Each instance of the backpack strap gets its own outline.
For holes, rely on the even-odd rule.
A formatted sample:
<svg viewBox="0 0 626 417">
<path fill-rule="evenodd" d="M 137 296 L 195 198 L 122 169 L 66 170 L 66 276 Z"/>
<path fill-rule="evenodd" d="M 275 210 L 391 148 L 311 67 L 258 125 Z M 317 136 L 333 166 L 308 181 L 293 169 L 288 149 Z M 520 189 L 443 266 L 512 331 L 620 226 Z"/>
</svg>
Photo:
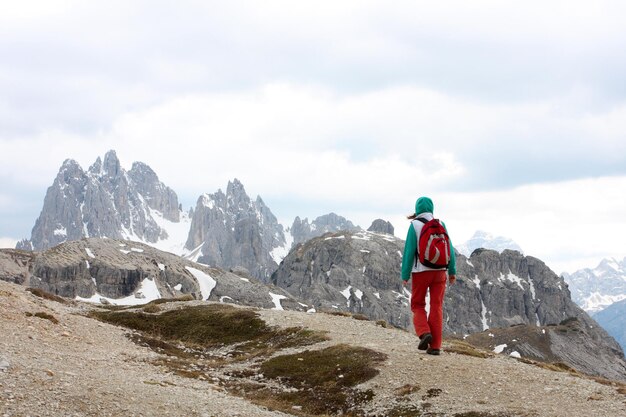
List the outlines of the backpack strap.
<svg viewBox="0 0 626 417">
<path fill-rule="evenodd" d="M 419 255 L 418 251 L 419 247 L 419 237 L 417 240 L 415 254 L 415 260 L 414 265 L 415 267 L 418 265 L 419 261 Z M 424 224 L 425 224 L 429 221 L 423 218 L 416 217 L 415 220 L 418 220 Z"/>
</svg>

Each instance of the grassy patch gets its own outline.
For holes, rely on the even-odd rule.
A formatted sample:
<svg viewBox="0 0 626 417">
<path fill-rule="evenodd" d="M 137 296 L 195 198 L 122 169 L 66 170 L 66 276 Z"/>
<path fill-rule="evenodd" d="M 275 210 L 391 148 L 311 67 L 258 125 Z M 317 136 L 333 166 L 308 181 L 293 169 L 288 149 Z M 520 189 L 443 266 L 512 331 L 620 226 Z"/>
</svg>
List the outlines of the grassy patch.
<svg viewBox="0 0 626 417">
<path fill-rule="evenodd" d="M 478 349 L 470 344 L 466 342 L 459 340 L 453 340 L 455 339 L 449 341 L 447 346 L 445 348 L 446 352 L 450 352 L 469 356 L 481 358 L 489 358 L 495 356 L 490 353 L 483 350 Z"/>
<path fill-rule="evenodd" d="M 536 361 L 530 359 L 524 358 L 518 358 L 517 360 L 523 363 L 534 365 L 544 369 L 559 372 L 567 372 L 573 375 L 581 376 L 581 374 L 573 368 L 566 364 L 559 362 L 551 363 Z"/>
<path fill-rule="evenodd" d="M 37 317 L 39 318 L 48 320 L 55 324 L 57 324 L 60 322 L 52 315 L 44 312 L 40 312 L 34 313 L 27 312 L 24 314 L 28 317 Z"/>
<path fill-rule="evenodd" d="M 419 385 L 405 384 L 405 385 L 401 387 L 394 390 L 395 395 L 399 397 L 407 396 L 416 392 L 419 391 L 420 387 Z"/>
<path fill-rule="evenodd" d="M 505 413 L 495 413 L 479 411 L 468 411 L 470 412 L 466 412 L 458 413 L 454 414 L 454 417 L 513 417 L 516 416 L 511 414 Z"/>
<path fill-rule="evenodd" d="M 379 372 L 374 366 L 381 363 L 386 359 L 386 355 L 366 348 L 343 345 L 337 345 L 316 351 L 307 351 L 291 355 L 277 356 L 261 364 L 260 371 L 266 378 L 277 380 L 291 389 L 273 395 L 273 402 L 280 402 L 282 411 L 292 412 L 294 406 L 309 414 L 334 414 L 359 415 L 359 406 L 373 398 L 374 394 L 372 390 L 362 391 L 352 388 L 376 376 Z M 256 399 L 263 403 L 261 394 Z"/>
<path fill-rule="evenodd" d="M 34 288 L 30 287 L 25 290 L 30 292 L 34 295 L 41 298 L 48 300 L 54 301 L 63 304 L 68 304 L 67 300 L 59 296 L 50 293 L 38 288 Z"/>
<path fill-rule="evenodd" d="M 222 304 L 210 304 L 177 309 L 158 314 L 148 314 L 136 311 L 95 311 L 90 314 L 100 320 L 143 332 L 146 337 L 168 342 L 179 342 L 192 349 L 204 349 L 225 346 L 236 345 L 235 356 L 240 355 L 252 356 L 270 354 L 276 350 L 285 348 L 310 345 L 328 339 L 323 333 L 296 328 L 281 329 L 270 327 L 253 311 Z"/>
<path fill-rule="evenodd" d="M 142 309 L 143 312 L 152 314 L 161 312 L 161 307 L 158 306 L 160 305 L 152 304 L 146 304 Z"/>
</svg>

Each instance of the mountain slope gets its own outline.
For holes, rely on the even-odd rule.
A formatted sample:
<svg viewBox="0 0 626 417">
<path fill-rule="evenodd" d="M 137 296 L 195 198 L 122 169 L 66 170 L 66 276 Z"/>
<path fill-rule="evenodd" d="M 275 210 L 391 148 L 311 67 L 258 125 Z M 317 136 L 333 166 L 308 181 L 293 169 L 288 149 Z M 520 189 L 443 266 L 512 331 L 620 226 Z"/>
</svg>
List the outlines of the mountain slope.
<svg viewBox="0 0 626 417">
<path fill-rule="evenodd" d="M 102 162 L 100 158 L 85 172 L 77 162 L 69 159 L 64 162 L 51 187 L 48 188 L 41 213 L 33 228 L 30 240 L 24 240 L 18 243 L 18 249 L 35 250 L 44 250 L 64 242 L 89 237 L 107 237 L 117 239 L 128 239 L 157 244 L 170 238 L 166 227 L 181 224 L 181 213 L 176 193 L 159 181 L 158 177 L 150 167 L 140 162 L 135 162 L 129 172 L 123 169 L 114 151 L 109 151 Z"/>
<path fill-rule="evenodd" d="M 613 337 L 614 337 L 624 350 L 626 350 L 626 300 L 620 301 L 612 304 L 603 310 L 593 315 L 593 318 Z"/>
<path fill-rule="evenodd" d="M 258 368 L 266 359 L 244 360 L 221 355 L 221 349 L 207 349 L 202 352 L 207 358 L 191 357 L 189 371 L 172 373 L 173 357 L 149 349 L 136 332 L 91 319 L 87 315 L 94 307 L 81 304 L 62 304 L 36 297 L 22 287 L 0 281 L 0 318 L 4 324 L 3 350 L 0 354 L 0 372 L 3 388 L 0 392 L 0 413 L 10 415 L 106 415 L 243 416 L 256 417 L 296 415 L 309 416 L 298 402 L 306 394 L 305 390 L 280 390 L 279 382 L 259 375 Z M 357 388 L 366 394 L 358 406 L 366 416 L 421 415 L 462 416 L 532 416 L 583 417 L 596 415 L 615 417 L 624 415 L 624 386 L 601 384 L 591 379 L 522 363 L 506 355 L 493 355 L 487 358 L 450 353 L 457 345 L 448 340 L 440 357 L 431 357 L 416 350 L 414 335 L 397 329 L 379 327 L 375 323 L 322 314 L 308 314 L 292 311 L 261 310 L 256 312 L 266 324 L 284 329 L 296 325 L 312 332 L 326 332 L 330 340 L 315 350 L 328 346 L 353 346 L 387 354 L 387 359 L 377 367 L 378 373 Z M 285 413 L 252 403 L 264 385 L 274 389 L 274 399 L 286 398 L 292 401 Z M 161 312 L 196 307 L 207 303 L 197 301 L 189 303 L 169 303 L 160 305 Z M 297 362 L 306 370 L 306 353 L 311 347 L 289 349 L 303 360 Z M 58 324 L 28 313 L 43 312 L 57 319 Z M 221 366 L 209 366 L 218 354 Z M 340 381 L 343 373 L 331 373 Z M 287 357 L 285 352 L 278 352 L 279 357 Z M 325 388 L 319 384 L 316 393 Z"/>
<path fill-rule="evenodd" d="M 584 328 L 593 350 L 577 346 L 561 360 L 575 367 L 585 363 L 586 369 L 604 370 L 615 367 L 617 373 L 626 378 L 626 363 L 620 346 L 594 321 L 572 301 L 564 281 L 538 259 L 524 256 L 520 252 L 505 250 L 502 254 L 489 250 L 476 250 L 469 259 L 459 254 L 457 258 L 457 283 L 448 288 L 444 305 L 444 332 L 461 336 L 493 328 L 505 328 L 516 325 L 546 326 L 558 324 L 570 318 L 576 318 Z M 411 329 L 412 324 L 409 306 L 410 292 L 402 287 L 400 276 L 401 256 L 404 242 L 394 237 L 366 232 L 355 233 L 341 232 L 322 236 L 299 245 L 285 258 L 271 279 L 273 283 L 320 310 L 337 310 L 363 314 L 373 320 L 385 320 L 396 326 Z"/>
<path fill-rule="evenodd" d="M 299 303 L 279 288 L 268 286 L 247 275 L 237 274 L 195 263 L 170 253 L 164 252 L 142 243 L 100 238 L 90 238 L 64 243 L 42 252 L 36 252 L 0 249 L 0 279 L 40 289 L 57 295 L 86 301 L 130 305 L 146 303 L 152 300 L 191 294 L 195 299 L 219 301 L 268 308 L 286 308 L 307 309 L 305 305 Z"/>
</svg>

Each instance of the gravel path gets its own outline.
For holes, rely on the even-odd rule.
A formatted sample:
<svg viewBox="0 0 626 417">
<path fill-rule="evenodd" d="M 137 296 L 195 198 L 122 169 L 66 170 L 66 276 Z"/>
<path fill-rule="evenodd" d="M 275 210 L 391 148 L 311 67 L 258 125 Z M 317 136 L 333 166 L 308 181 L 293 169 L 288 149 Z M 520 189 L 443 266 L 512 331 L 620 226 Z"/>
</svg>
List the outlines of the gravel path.
<svg viewBox="0 0 626 417">
<path fill-rule="evenodd" d="M 179 377 L 151 364 L 159 355 L 132 342 L 124 335 L 127 331 L 81 316 L 90 307 L 83 305 L 65 305 L 35 297 L 20 286 L 0 281 L 0 416 L 142 416 L 165 415 L 188 416 L 283 416 L 287 414 L 268 410 L 226 393 L 222 388 L 207 381 Z M 262 310 L 259 315 L 270 324 L 283 327 L 300 326 L 328 332 L 332 340 L 308 348 L 315 349 L 339 343 L 363 346 L 385 353 L 389 356 L 378 375 L 360 388 L 373 389 L 376 394 L 369 410 L 369 415 L 381 415 L 398 397 L 396 390 L 408 384 L 420 388 L 402 398 L 404 405 L 418 407 L 448 416 L 471 411 L 502 415 L 584 417 L 593 416 L 626 416 L 626 396 L 617 392 L 615 387 L 600 384 L 592 380 L 549 371 L 502 356 L 486 359 L 448 353 L 435 358 L 417 351 L 415 335 L 400 330 L 382 328 L 374 323 L 324 314 L 310 314 L 288 311 Z M 59 323 L 26 314 L 38 312 L 50 313 Z"/>
</svg>

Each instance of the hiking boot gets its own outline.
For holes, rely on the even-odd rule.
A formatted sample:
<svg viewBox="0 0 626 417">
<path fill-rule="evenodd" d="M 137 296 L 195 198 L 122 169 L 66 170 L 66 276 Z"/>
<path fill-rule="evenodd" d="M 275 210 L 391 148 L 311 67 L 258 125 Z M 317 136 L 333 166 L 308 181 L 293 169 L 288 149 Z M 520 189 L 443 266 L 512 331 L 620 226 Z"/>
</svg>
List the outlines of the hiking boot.
<svg viewBox="0 0 626 417">
<path fill-rule="evenodd" d="M 421 336 L 420 337 L 420 342 L 418 346 L 419 351 L 420 350 L 427 350 L 428 348 L 429 343 L 432 341 L 432 337 L 431 333 L 426 333 Z"/>
<path fill-rule="evenodd" d="M 439 355 L 441 354 L 441 350 L 439 349 L 434 349 L 429 347 L 426 353 L 432 355 Z"/>
</svg>

